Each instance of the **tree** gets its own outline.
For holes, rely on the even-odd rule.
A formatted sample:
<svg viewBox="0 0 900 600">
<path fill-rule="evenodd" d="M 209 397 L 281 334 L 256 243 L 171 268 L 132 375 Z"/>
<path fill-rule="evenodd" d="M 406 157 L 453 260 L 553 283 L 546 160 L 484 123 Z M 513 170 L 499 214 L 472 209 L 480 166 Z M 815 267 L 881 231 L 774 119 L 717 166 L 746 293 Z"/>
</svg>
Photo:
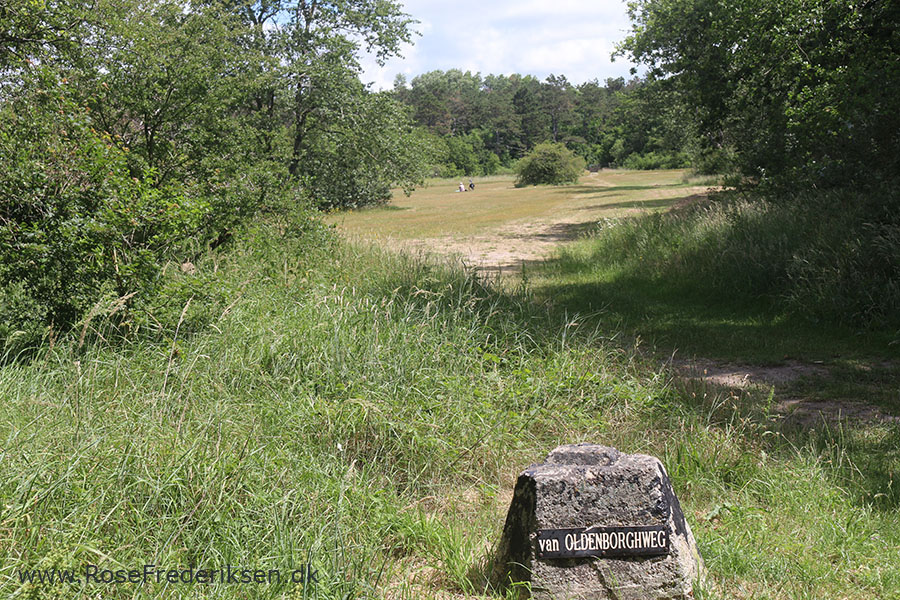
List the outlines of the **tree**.
<svg viewBox="0 0 900 600">
<path fill-rule="evenodd" d="M 523 187 L 529 185 L 549 184 L 558 185 L 576 182 L 584 170 L 585 166 L 584 159 L 574 154 L 563 145 L 558 143 L 546 142 L 536 146 L 532 152 L 519 161 L 516 168 L 517 172 L 516 187 Z"/>
<path fill-rule="evenodd" d="M 285 66 L 284 79 L 289 85 L 292 96 L 292 145 L 289 167 L 291 174 L 297 176 L 302 174 L 301 164 L 310 147 L 307 140 L 314 128 L 321 127 L 324 122 L 317 113 L 327 111 L 335 89 L 345 81 L 348 72 L 359 73 L 357 52 L 362 48 L 374 53 L 379 61 L 398 54 L 401 43 L 410 41 L 412 19 L 402 12 L 399 3 L 388 0 L 340 0 L 332 2 L 322 2 L 318 0 L 302 0 L 291 2 L 284 0 L 275 14 L 287 19 L 285 25 L 276 27 L 279 55 Z"/>
<path fill-rule="evenodd" d="M 156 180 L 163 184 L 172 179 L 195 180 L 209 175 L 200 164 L 202 155 L 220 150 L 234 107 L 231 100 L 237 86 L 246 83 L 239 73 L 247 58 L 238 45 L 239 26 L 229 14 L 214 6 L 186 12 L 179 2 L 131 2 L 125 11 L 121 2 L 109 2 L 99 6 L 103 25 L 88 67 L 78 75 L 94 120 L 118 147 L 129 149 L 134 177 L 147 170 L 154 171 Z"/>
<path fill-rule="evenodd" d="M 622 142 L 613 153 L 616 164 L 621 167 L 632 168 L 674 168 L 687 166 L 685 150 L 691 141 L 691 120 L 678 91 L 672 89 L 671 81 L 649 79 L 633 81 L 629 93 L 623 94 L 617 106 L 615 127 L 617 142 Z"/>
<path fill-rule="evenodd" d="M 29 1 L 26 12 L 3 10 L 4 42 L 15 47 L 5 58 L 0 120 L 0 291 L 16 290 L 14 297 L 42 322 L 62 329 L 72 325 L 104 297 L 119 298 L 125 308 L 154 291 L 165 261 L 178 258 L 186 239 L 207 241 L 217 232 L 214 223 L 227 216 L 195 183 L 201 153 L 210 151 L 196 139 L 221 123 L 211 121 L 224 73 L 217 58 L 229 50 L 221 41 L 221 19 L 207 19 L 207 13 L 185 11 L 183 4 L 123 2 Z M 21 313 L 2 317 L 16 328 L 27 315 Z M 73 44 L 72 36 L 77 33 L 90 43 Z"/>
<path fill-rule="evenodd" d="M 441 139 L 438 173 L 489 173 L 530 151 L 538 143 L 548 140 L 561 142 L 594 165 L 624 164 L 644 168 L 685 166 L 687 156 L 684 151 L 692 140 L 694 129 L 685 114 L 683 94 L 666 81 L 608 79 L 603 86 L 595 80 L 574 88 L 563 75 L 552 75 L 543 83 L 531 76 L 476 75 L 453 70 L 426 73 L 414 78 L 411 88 L 396 85 L 392 95 L 410 107 L 414 120 Z"/>
<path fill-rule="evenodd" d="M 784 181 L 791 184 L 832 185 L 875 178 L 891 178 L 900 172 L 900 160 L 895 150 L 900 142 L 900 66 L 897 60 L 896 26 L 900 21 L 900 4 L 889 0 L 866 0 L 856 3 L 826 0 L 635 0 L 628 5 L 633 29 L 618 51 L 650 66 L 654 78 L 671 78 L 689 103 L 706 150 L 734 152 L 736 171 L 752 180 Z"/>
<path fill-rule="evenodd" d="M 550 132 L 549 117 L 545 111 L 541 101 L 541 83 L 535 78 L 530 75 L 516 79 L 516 90 L 512 99 L 515 112 L 519 120 L 521 133 L 518 140 L 516 156 L 522 156 L 528 149 L 533 148 L 537 144 L 550 138 Z"/>
<path fill-rule="evenodd" d="M 489 75 L 484 78 L 482 90 L 484 98 L 483 104 L 486 118 L 482 126 L 485 131 L 490 133 L 485 138 L 486 147 L 496 155 L 503 164 L 508 164 L 513 156 L 521 155 L 518 148 L 521 135 L 521 119 L 515 112 L 512 100 L 515 89 L 514 76 L 509 77 Z"/>
<path fill-rule="evenodd" d="M 104 295 L 113 295 L 128 306 L 137 293 L 147 294 L 153 290 L 163 263 L 175 253 L 186 238 L 200 232 L 210 208 L 205 199 L 186 195 L 182 185 L 161 186 L 149 177 L 133 178 L 128 167 L 127 151 L 118 149 L 107 135 L 98 132 L 91 126 L 90 113 L 67 96 L 65 87 L 48 82 L 36 89 L 27 89 L 0 109 L 0 291 L 16 285 L 18 300 L 31 308 L 31 314 L 61 329 L 72 325 Z M 14 322 L 27 315 L 5 315 Z"/>
<path fill-rule="evenodd" d="M 326 209 L 354 207 L 385 202 L 391 197 L 391 187 L 400 186 L 408 194 L 424 181 L 430 157 L 433 151 L 426 139 L 414 129 L 403 107 L 387 92 L 376 94 L 366 92 L 358 80 L 346 81 L 339 110 L 319 115 L 329 121 L 328 127 L 316 128 L 310 132 L 310 149 L 306 154 L 304 164 L 307 191 L 317 205 Z"/>
<path fill-rule="evenodd" d="M 541 86 L 541 95 L 544 111 L 549 116 L 551 140 L 555 142 L 560 142 L 562 129 L 572 121 L 573 115 L 575 91 L 564 75 L 558 76 L 551 74 Z"/>
<path fill-rule="evenodd" d="M 86 18 L 89 8 L 84 0 L 19 0 L 0 4 L 0 77 L 6 71 L 36 60 L 45 61 L 70 57 L 76 54 L 79 47 L 79 40 L 84 36 L 86 27 Z"/>
</svg>

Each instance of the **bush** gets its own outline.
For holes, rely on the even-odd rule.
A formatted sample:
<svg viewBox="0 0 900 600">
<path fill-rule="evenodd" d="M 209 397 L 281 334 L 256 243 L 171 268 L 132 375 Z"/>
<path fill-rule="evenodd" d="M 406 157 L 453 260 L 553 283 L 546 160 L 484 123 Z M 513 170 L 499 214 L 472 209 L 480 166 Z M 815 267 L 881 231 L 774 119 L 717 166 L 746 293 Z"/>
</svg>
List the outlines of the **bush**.
<svg viewBox="0 0 900 600">
<path fill-rule="evenodd" d="M 188 197 L 178 185 L 154 187 L 154 171 L 134 178 L 127 164 L 127 151 L 117 147 L 113 140 L 91 129 L 86 112 L 66 98 L 61 88 L 39 91 L 5 107 L 0 118 L 0 297 L 14 298 L 19 308 L 7 310 L 1 316 L 0 334 L 5 340 L 17 331 L 31 332 L 25 337 L 37 337 L 37 318 L 59 330 L 71 327 L 105 297 L 118 298 L 130 305 L 137 295 L 151 292 L 164 263 L 182 240 L 198 236 L 211 211 L 208 202 Z"/>
<path fill-rule="evenodd" d="M 690 167 L 690 158 L 684 153 L 649 152 L 644 154 L 631 154 L 623 161 L 622 166 L 627 169 L 640 170 L 671 169 Z"/>
<path fill-rule="evenodd" d="M 584 159 L 570 151 L 562 144 L 546 142 L 536 146 L 531 153 L 520 160 L 516 167 L 517 174 L 516 187 L 523 187 L 529 185 L 549 184 L 558 185 L 576 182 L 586 167 Z"/>
<path fill-rule="evenodd" d="M 41 302 L 29 295 L 22 282 L 14 282 L 6 286 L 0 286 L 0 362 L 4 362 L 9 357 L 15 357 L 27 349 L 37 347 L 42 341 L 48 330 L 44 324 L 46 317 L 46 308 Z"/>
</svg>

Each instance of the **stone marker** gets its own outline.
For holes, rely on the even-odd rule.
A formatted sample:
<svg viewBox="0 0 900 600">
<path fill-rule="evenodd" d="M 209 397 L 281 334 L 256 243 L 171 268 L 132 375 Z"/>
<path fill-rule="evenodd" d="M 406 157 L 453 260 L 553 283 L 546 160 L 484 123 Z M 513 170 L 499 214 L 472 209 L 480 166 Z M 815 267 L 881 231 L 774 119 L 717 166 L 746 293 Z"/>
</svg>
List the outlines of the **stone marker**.
<svg viewBox="0 0 900 600">
<path fill-rule="evenodd" d="M 544 463 L 527 468 L 518 478 L 492 573 L 494 583 L 503 586 L 516 582 L 528 582 L 534 598 L 560 600 L 649 600 L 692 597 L 693 582 L 703 573 L 703 562 L 664 467 L 658 459 L 644 455 L 626 455 L 611 447 L 589 444 L 559 446 L 550 453 Z"/>
</svg>

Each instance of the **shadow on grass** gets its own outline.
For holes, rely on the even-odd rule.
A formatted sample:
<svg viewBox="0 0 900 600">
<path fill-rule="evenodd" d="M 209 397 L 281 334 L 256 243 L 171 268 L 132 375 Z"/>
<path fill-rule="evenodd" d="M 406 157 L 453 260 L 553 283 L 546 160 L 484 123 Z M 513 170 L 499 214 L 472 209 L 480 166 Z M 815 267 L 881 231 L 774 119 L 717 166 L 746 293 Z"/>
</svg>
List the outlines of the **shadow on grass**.
<svg viewBox="0 0 900 600">
<path fill-rule="evenodd" d="M 599 204 L 579 208 L 578 210 L 588 211 L 589 210 L 609 210 L 633 208 L 666 208 L 681 200 L 689 197 L 688 195 L 683 197 L 675 197 L 662 199 L 644 200 L 637 200 L 622 202 Z M 613 195 L 611 194 L 603 194 L 600 196 Z"/>
<path fill-rule="evenodd" d="M 727 476 L 737 486 L 744 485 L 760 467 L 753 448 L 764 448 L 766 453 L 786 461 L 793 461 L 799 456 L 815 457 L 825 479 L 854 505 L 894 514 L 900 507 L 900 488 L 895 481 L 900 473 L 900 422 L 895 418 L 884 419 L 858 418 L 849 416 L 821 415 L 810 421 L 797 421 L 779 412 L 768 403 L 766 390 L 746 391 L 696 380 L 676 380 L 675 386 L 679 391 L 673 404 L 660 406 L 655 410 L 654 420 L 671 425 L 671 415 L 685 412 L 707 420 L 712 427 L 725 429 L 744 438 L 748 451 L 739 464 L 715 464 L 709 468 L 734 471 Z"/>
<path fill-rule="evenodd" d="M 592 219 L 588 221 L 577 223 L 555 223 L 539 231 L 531 232 L 502 233 L 501 237 L 509 239 L 514 239 L 557 242 L 562 242 L 571 241 L 597 230 L 597 221 Z"/>
<path fill-rule="evenodd" d="M 823 326 L 795 316 L 778 313 L 769 301 L 755 298 L 729 299 L 701 294 L 689 289 L 676 289 L 671 284 L 621 276 L 609 281 L 578 283 L 539 283 L 535 293 L 570 313 L 597 314 L 602 326 L 620 328 L 635 338 L 639 337 L 653 348 L 668 355 L 675 353 L 683 357 L 700 356 L 714 360 L 743 361 L 770 363 L 789 359 L 828 361 L 841 358 L 857 358 L 867 360 L 898 357 L 898 348 L 890 346 L 893 336 L 888 332 L 864 331 L 833 325 Z M 546 269 L 569 275 L 578 274 L 578 267 L 565 262 L 550 261 L 539 266 L 539 271 Z"/>
<path fill-rule="evenodd" d="M 594 185 L 573 185 L 561 187 L 557 192 L 558 193 L 569 195 L 592 195 L 600 193 L 609 194 L 613 194 L 618 192 L 673 188 L 686 187 L 691 185 L 679 182 L 678 183 L 664 184 L 634 185 L 624 185 L 607 187 Z"/>
<path fill-rule="evenodd" d="M 807 435 L 813 438 L 812 442 L 827 459 L 833 469 L 829 476 L 838 484 L 855 496 L 854 501 L 858 504 L 892 512 L 900 508 L 900 486 L 895 480 L 900 474 L 900 424 L 861 427 L 850 424 L 840 423 L 829 427 L 820 427 L 821 432 L 797 432 L 800 437 Z"/>
</svg>

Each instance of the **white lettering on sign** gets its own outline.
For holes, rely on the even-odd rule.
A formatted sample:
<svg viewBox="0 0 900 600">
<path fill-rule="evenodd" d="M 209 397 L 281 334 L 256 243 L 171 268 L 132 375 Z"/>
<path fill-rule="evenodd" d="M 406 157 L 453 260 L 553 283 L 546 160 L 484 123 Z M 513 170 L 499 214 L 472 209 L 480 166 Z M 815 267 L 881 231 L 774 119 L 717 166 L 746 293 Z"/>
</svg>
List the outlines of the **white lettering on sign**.
<svg viewBox="0 0 900 600">
<path fill-rule="evenodd" d="M 539 542 L 541 552 L 559 552 L 559 539 L 550 539 L 540 539 Z"/>
<path fill-rule="evenodd" d="M 668 534 L 665 526 L 639 526 L 637 527 L 602 527 L 550 530 L 538 530 L 537 543 L 538 557 L 547 558 L 558 558 L 592 556 L 635 556 L 668 554 Z"/>
</svg>

